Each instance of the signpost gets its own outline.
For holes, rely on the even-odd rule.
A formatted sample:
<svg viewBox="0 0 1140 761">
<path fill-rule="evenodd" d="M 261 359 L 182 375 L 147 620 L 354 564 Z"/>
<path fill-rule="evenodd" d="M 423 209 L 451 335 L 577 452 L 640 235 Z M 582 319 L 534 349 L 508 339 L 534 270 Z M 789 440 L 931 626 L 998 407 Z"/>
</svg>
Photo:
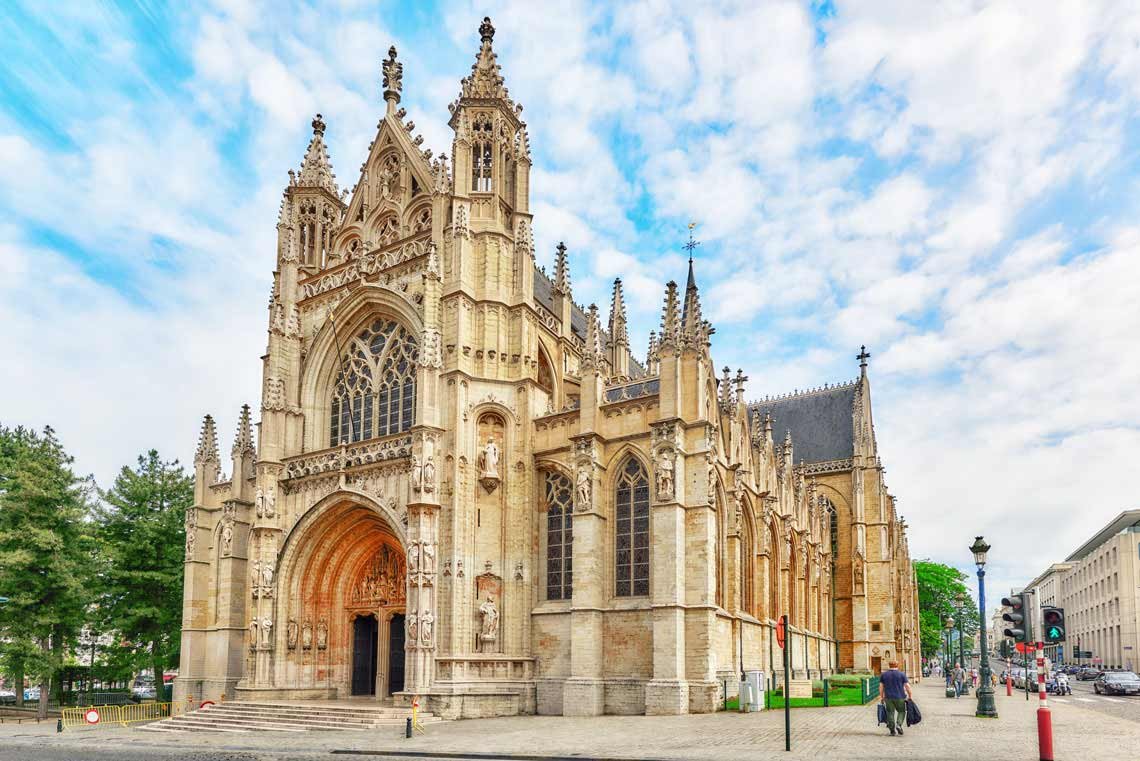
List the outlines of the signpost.
<svg viewBox="0 0 1140 761">
<path fill-rule="evenodd" d="M 785 727 L 785 750 L 790 752 L 791 748 L 790 735 L 790 702 L 791 698 L 790 689 L 790 649 L 786 645 L 786 634 L 788 619 L 787 615 L 782 615 L 777 625 L 776 635 L 778 644 L 783 651 L 784 681 L 783 679 L 784 691 Z"/>
</svg>

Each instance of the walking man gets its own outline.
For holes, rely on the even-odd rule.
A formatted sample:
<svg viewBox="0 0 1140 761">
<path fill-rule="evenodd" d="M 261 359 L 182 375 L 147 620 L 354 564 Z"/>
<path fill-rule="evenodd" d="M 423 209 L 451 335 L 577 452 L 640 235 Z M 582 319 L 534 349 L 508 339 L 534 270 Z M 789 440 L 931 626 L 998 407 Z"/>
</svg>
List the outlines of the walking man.
<svg viewBox="0 0 1140 761">
<path fill-rule="evenodd" d="M 954 670 L 954 679 L 956 691 L 956 697 L 960 697 L 963 691 L 965 685 L 966 673 L 960 662 L 958 663 Z"/>
<path fill-rule="evenodd" d="M 885 704 L 888 728 L 891 736 L 903 735 L 906 717 L 906 701 L 911 698 L 911 688 L 906 674 L 898 669 L 898 661 L 889 661 L 888 670 L 883 672 L 880 679 L 880 700 Z"/>
</svg>

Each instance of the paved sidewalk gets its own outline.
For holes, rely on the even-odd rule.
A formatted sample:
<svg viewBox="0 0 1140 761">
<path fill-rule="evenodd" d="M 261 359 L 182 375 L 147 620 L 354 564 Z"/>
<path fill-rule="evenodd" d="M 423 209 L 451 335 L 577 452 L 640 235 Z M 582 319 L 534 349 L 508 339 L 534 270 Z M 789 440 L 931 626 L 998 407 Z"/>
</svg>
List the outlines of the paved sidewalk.
<svg viewBox="0 0 1140 761">
<path fill-rule="evenodd" d="M 904 759 L 908 761 L 991 758 L 1037 760 L 1036 698 L 1027 702 L 1019 693 L 1008 699 L 1000 689 L 996 698 L 1000 719 L 986 720 L 974 717 L 975 698 L 945 699 L 940 684 L 930 679 L 914 690 L 925 720 L 900 738 L 875 725 L 875 706 L 799 709 L 792 711 L 793 753 L 783 752 L 783 713 L 777 710 L 745 715 L 733 713 L 671 717 L 599 717 L 593 718 L 525 717 L 449 722 L 431 726 L 427 734 L 408 740 L 394 730 L 330 733 L 163 736 L 130 729 L 77 730 L 56 736 L 53 725 L 0 726 L 0 746 L 73 748 L 78 759 L 84 747 L 94 756 L 120 746 L 146 750 L 148 759 L 181 757 L 192 747 L 195 758 L 214 758 L 211 750 L 229 758 L 274 759 L 301 755 L 347 761 L 354 756 L 328 756 L 332 750 L 380 751 L 388 754 L 448 752 L 492 759 L 510 755 L 618 759 L 704 760 L 813 758 L 818 759 Z M 1140 724 L 1090 711 L 1076 703 L 1052 704 L 1056 759 L 1104 759 L 1126 756 L 1140 744 Z"/>
</svg>

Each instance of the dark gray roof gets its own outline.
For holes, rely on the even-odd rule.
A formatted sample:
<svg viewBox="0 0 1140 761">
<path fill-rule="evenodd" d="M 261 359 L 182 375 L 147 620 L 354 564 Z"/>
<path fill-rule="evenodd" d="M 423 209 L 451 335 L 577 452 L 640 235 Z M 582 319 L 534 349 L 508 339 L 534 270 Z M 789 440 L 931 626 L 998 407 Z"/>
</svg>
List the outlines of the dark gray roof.
<svg viewBox="0 0 1140 761">
<path fill-rule="evenodd" d="M 750 405 L 754 425 L 762 425 L 765 414 L 771 414 L 773 437 L 777 444 L 782 443 L 786 431 L 791 430 L 795 464 L 823 462 L 853 457 L 854 437 L 852 417 L 853 402 L 858 388 L 857 381 L 843 385 L 761 401 Z"/>
<path fill-rule="evenodd" d="M 533 289 L 536 302 L 547 308 L 553 313 L 554 309 L 553 285 L 550 279 L 540 270 L 536 268 L 534 274 L 534 280 Z"/>
</svg>

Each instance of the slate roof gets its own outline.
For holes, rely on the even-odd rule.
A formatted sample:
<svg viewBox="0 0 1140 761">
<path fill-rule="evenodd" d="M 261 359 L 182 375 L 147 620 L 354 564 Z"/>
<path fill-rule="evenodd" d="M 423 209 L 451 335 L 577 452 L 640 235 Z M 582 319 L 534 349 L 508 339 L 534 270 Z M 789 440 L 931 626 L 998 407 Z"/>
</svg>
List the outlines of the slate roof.
<svg viewBox="0 0 1140 761">
<path fill-rule="evenodd" d="M 772 436 L 777 443 L 781 443 L 787 430 L 791 430 L 795 464 L 823 462 L 853 457 L 854 435 L 852 416 L 853 405 L 859 382 L 854 381 L 847 384 L 762 401 L 749 405 L 755 424 L 761 424 L 765 414 L 772 414 Z"/>
</svg>

